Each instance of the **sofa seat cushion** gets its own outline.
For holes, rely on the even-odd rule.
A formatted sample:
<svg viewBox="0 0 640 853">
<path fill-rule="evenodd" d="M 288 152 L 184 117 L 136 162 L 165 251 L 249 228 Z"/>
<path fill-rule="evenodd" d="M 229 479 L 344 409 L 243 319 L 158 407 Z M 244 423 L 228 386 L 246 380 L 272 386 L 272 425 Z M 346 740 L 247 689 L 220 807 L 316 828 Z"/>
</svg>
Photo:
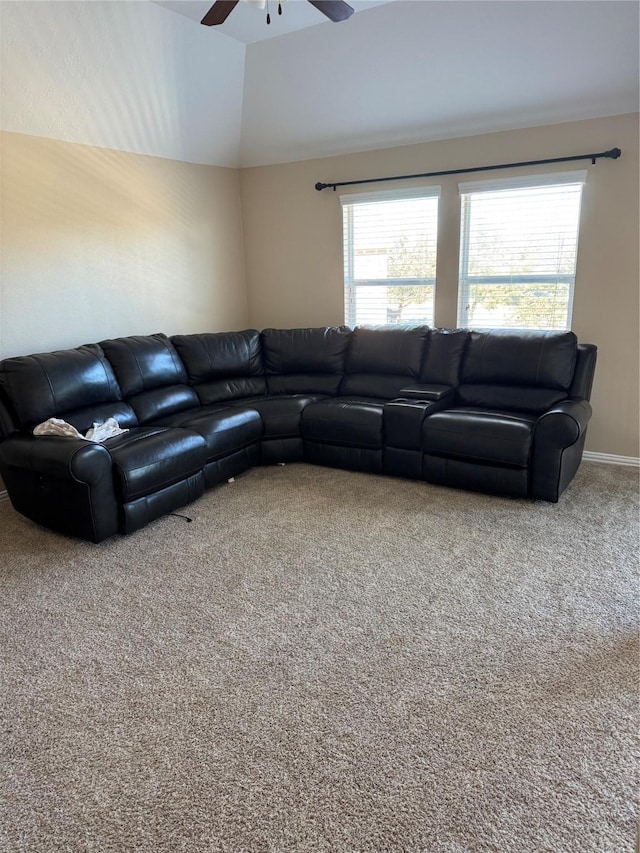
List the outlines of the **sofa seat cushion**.
<svg viewBox="0 0 640 853">
<path fill-rule="evenodd" d="M 357 404 L 369 404 L 377 406 L 383 406 L 389 401 L 385 398 L 373 396 L 351 394 L 349 395 L 341 395 L 337 397 L 337 401 L 342 403 Z"/>
<path fill-rule="evenodd" d="M 301 430 L 303 439 L 319 442 L 363 448 L 378 449 L 382 447 L 383 403 L 357 402 L 349 400 L 330 399 L 311 404 L 305 408 L 302 414 Z"/>
<path fill-rule="evenodd" d="M 526 468 L 529 460 L 536 417 L 522 412 L 493 411 L 469 407 L 441 411 L 425 418 L 422 427 L 422 450 L 426 453 L 509 467 Z"/>
<path fill-rule="evenodd" d="M 126 434 L 109 439 L 104 444 L 112 457 L 116 490 L 121 500 L 127 502 L 146 496 L 180 481 L 201 470 L 206 463 L 207 447 L 204 438 L 193 431 L 181 429 L 143 427 L 129 430 Z"/>
<path fill-rule="evenodd" d="M 253 408 L 242 409 L 234 407 L 228 407 L 217 411 L 209 411 L 203 410 L 199 413 L 186 418 L 175 425 L 198 434 L 205 439 L 207 447 L 207 462 L 213 461 L 240 450 L 260 440 L 263 434 L 263 423 L 259 413 Z"/>
<path fill-rule="evenodd" d="M 264 427 L 262 438 L 266 439 L 300 437 L 301 416 L 307 406 L 322 399 L 322 395 L 285 395 L 270 398 L 252 401 L 249 405 L 260 413 Z"/>
</svg>

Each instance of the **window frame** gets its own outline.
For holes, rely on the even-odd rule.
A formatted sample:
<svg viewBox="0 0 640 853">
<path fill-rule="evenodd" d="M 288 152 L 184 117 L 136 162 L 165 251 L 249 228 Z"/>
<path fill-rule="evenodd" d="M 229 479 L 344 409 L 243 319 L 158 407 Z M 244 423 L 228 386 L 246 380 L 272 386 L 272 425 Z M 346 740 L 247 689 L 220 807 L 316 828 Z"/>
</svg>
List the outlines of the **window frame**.
<svg viewBox="0 0 640 853">
<path fill-rule="evenodd" d="M 458 187 L 460 198 L 460 239 L 457 314 L 457 325 L 461 328 L 476 328 L 469 321 L 470 295 L 470 285 L 502 285 L 510 287 L 520 284 L 547 284 L 560 283 L 569 285 L 567 298 L 566 323 L 562 330 L 570 330 L 572 321 L 575 286 L 577 270 L 581 217 L 581 208 L 588 170 L 542 174 L 460 183 Z M 471 196 L 487 192 L 534 189 L 562 186 L 580 186 L 577 215 L 574 265 L 572 273 L 551 273 L 547 274 L 533 273 L 480 275 L 469 274 L 470 246 L 470 216 Z M 551 328 L 534 325 L 492 327 L 489 328 L 522 328 L 534 330 L 542 330 Z M 550 327 L 557 331 L 561 330 L 557 327 Z"/>
<path fill-rule="evenodd" d="M 358 287 L 410 287 L 423 286 L 432 288 L 433 297 L 431 322 L 417 320 L 412 322 L 434 325 L 435 315 L 436 275 L 426 278 L 376 278 L 358 279 L 354 278 L 355 258 L 355 248 L 353 213 L 356 206 L 360 204 L 381 204 L 413 199 L 436 199 L 435 233 L 436 263 L 439 225 L 439 202 L 441 194 L 441 186 L 427 186 L 386 190 L 363 193 L 347 193 L 340 196 L 343 220 L 343 268 L 344 272 L 343 289 L 344 320 L 346 325 L 353 326 L 357 324 L 356 313 L 356 298 Z"/>
</svg>

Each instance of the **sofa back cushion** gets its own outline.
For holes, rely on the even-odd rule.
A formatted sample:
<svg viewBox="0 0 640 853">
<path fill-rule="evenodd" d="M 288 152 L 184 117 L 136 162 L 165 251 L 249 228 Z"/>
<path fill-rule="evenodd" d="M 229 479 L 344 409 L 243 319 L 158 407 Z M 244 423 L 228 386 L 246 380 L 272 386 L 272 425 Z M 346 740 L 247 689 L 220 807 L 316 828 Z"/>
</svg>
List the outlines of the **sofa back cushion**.
<svg viewBox="0 0 640 853">
<path fill-rule="evenodd" d="M 171 342 L 163 333 L 144 336 L 134 336 L 102 341 L 100 345 L 103 349 L 112 366 L 126 400 L 135 411 L 140 423 L 147 423 L 156 419 L 198 406 L 199 400 L 193 389 L 188 386 L 185 368 Z"/>
<path fill-rule="evenodd" d="M 236 332 L 208 333 L 175 336 L 171 339 L 185 366 L 188 380 L 195 390 L 202 405 L 241 398 L 265 395 L 266 389 L 259 332 L 254 329 Z"/>
<path fill-rule="evenodd" d="M 573 332 L 491 330 L 471 332 L 462 367 L 461 381 L 456 400 L 458 404 L 532 412 L 543 412 L 567 395 L 575 371 L 577 352 L 577 339 Z"/>
<path fill-rule="evenodd" d="M 577 338 L 573 332 L 491 330 L 482 332 L 471 331 L 464 359 L 461 382 L 466 383 L 501 384 L 554 388 L 566 391 L 570 386 L 575 368 L 577 349 Z"/>
<path fill-rule="evenodd" d="M 470 337 L 470 331 L 462 329 L 443 329 L 437 328 L 430 331 L 424 347 L 419 380 L 423 384 L 433 384 L 457 387 L 459 383 L 465 349 Z"/>
<path fill-rule="evenodd" d="M 351 333 L 347 326 L 335 327 L 303 328 L 286 330 L 269 328 L 262 331 L 262 345 L 269 392 L 273 394 L 290 393 L 335 395 L 342 379 L 346 355 Z"/>
<path fill-rule="evenodd" d="M 417 382 L 419 378 L 424 346 L 429 334 L 429 328 L 425 326 L 358 326 L 352 333 L 346 360 L 345 375 L 339 389 L 340 396 L 361 396 L 385 399 L 390 399 L 397 396 L 403 387 Z"/>
<path fill-rule="evenodd" d="M 126 428 L 138 425 L 135 413 L 123 400 L 123 396 L 111 366 L 99 344 L 91 344 L 72 349 L 6 359 L 0 363 L 0 384 L 5 402 L 19 427 L 28 431 L 40 423 L 54 417 L 63 419 L 84 433 L 96 422 L 103 422 L 110 417 L 115 417 L 121 427 Z"/>
</svg>

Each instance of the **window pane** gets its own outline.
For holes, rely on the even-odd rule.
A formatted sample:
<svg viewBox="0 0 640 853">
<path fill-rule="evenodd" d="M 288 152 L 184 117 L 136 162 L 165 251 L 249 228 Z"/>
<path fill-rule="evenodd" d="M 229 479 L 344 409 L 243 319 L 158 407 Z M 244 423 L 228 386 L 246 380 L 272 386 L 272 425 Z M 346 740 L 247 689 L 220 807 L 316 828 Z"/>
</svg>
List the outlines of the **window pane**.
<svg viewBox="0 0 640 853">
<path fill-rule="evenodd" d="M 570 325 L 577 254 L 577 244 L 582 183 L 463 193 L 462 202 L 459 325 L 489 328 L 504 327 L 567 329 Z"/>
<path fill-rule="evenodd" d="M 360 284 L 351 289 L 346 312 L 346 321 L 349 325 L 366 324 L 391 324 L 424 323 L 432 325 L 434 290 L 434 285 L 388 286 Z"/>
<path fill-rule="evenodd" d="M 468 300 L 467 325 L 476 328 L 495 328 L 508 327 L 546 329 L 567 329 L 567 305 L 570 298 L 570 284 L 558 282 L 554 284 L 538 283 L 529 283 L 515 286 L 500 284 L 470 284 L 468 290 Z"/>
<path fill-rule="evenodd" d="M 345 310 L 345 318 L 348 325 L 390 323 L 433 323 L 437 230 L 437 215 L 438 197 L 401 199 L 344 204 Z"/>
</svg>

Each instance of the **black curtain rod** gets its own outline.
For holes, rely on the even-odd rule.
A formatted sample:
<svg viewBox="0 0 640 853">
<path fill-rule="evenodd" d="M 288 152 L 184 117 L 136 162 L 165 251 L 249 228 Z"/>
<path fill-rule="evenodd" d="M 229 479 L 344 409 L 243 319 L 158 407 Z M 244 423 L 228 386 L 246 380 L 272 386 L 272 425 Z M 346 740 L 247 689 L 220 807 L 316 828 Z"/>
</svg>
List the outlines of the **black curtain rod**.
<svg viewBox="0 0 640 853">
<path fill-rule="evenodd" d="M 321 191 L 332 186 L 334 192 L 337 187 L 349 186 L 359 184 L 372 183 L 434 177 L 521 167 L 584 160 L 590 160 L 593 166 L 599 158 L 618 159 L 621 155 L 621 149 L 616 147 L 604 152 L 564 157 L 519 162 L 478 167 L 439 171 L 426 173 L 341 182 L 323 183 L 319 182 L 315 184 L 315 189 Z"/>
</svg>

